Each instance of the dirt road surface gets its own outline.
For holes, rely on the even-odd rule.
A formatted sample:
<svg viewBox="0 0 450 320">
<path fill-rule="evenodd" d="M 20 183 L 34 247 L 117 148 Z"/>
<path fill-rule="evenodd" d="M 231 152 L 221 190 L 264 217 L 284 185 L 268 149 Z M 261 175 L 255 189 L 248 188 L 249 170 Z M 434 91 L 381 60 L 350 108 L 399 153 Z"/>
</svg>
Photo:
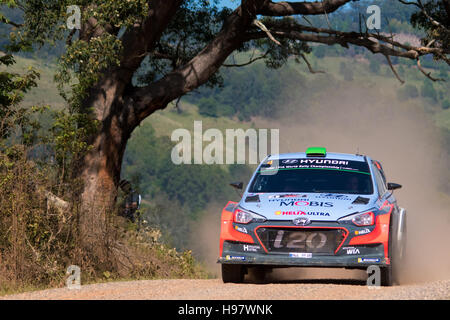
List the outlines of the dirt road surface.
<svg viewBox="0 0 450 320">
<path fill-rule="evenodd" d="M 331 300 L 338 299 L 357 299 L 368 300 L 387 299 L 391 300 L 404 299 L 450 299 L 450 280 L 445 280 L 389 287 L 373 288 L 368 288 L 362 280 L 325 279 L 284 280 L 262 284 L 245 283 L 241 284 L 225 284 L 219 279 L 198 280 L 176 279 L 168 280 L 149 280 L 82 285 L 80 289 L 71 289 L 63 288 L 38 291 L 0 297 L 0 299 L 67 300 L 87 299 L 102 300 L 127 300 L 132 299 L 143 300 L 147 299 L 156 300 L 162 299 L 170 300 L 268 300 L 327 299 Z"/>
</svg>

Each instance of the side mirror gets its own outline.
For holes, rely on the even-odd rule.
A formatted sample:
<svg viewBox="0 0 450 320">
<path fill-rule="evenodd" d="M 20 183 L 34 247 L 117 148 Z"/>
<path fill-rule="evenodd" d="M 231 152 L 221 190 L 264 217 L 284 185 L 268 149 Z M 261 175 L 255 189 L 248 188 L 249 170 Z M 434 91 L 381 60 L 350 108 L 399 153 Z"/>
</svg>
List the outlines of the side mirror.
<svg viewBox="0 0 450 320">
<path fill-rule="evenodd" d="M 402 185 L 395 183 L 390 183 L 390 181 L 387 185 L 388 190 L 393 190 L 398 189 L 402 187 Z"/>
<path fill-rule="evenodd" d="M 232 182 L 234 183 L 230 183 L 230 187 L 231 186 L 237 189 L 242 190 L 243 188 L 243 182 Z"/>
</svg>

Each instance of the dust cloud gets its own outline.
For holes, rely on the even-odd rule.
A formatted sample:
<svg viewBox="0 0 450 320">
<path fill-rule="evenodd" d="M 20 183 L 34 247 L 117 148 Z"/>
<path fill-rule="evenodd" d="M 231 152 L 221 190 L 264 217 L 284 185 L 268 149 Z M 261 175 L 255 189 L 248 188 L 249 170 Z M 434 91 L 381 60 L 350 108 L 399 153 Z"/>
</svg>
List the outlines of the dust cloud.
<svg viewBox="0 0 450 320">
<path fill-rule="evenodd" d="M 412 283 L 450 278 L 450 203 L 449 197 L 442 190 L 443 185 L 448 185 L 449 174 L 447 153 L 441 150 L 440 137 L 424 107 L 413 100 L 402 102 L 397 100 L 394 89 L 384 92 L 376 87 L 364 87 L 349 83 L 347 87 L 343 86 L 328 89 L 326 93 L 315 97 L 310 103 L 304 102 L 296 108 L 294 102 L 278 120 L 253 119 L 257 128 L 280 128 L 280 152 L 301 152 L 310 146 L 325 146 L 329 152 L 358 153 L 366 155 L 381 162 L 389 182 L 401 183 L 403 188 L 394 192 L 400 207 L 406 208 L 407 212 L 408 255 L 406 264 L 402 268 L 399 281 L 403 283 Z M 210 207 L 194 236 L 204 245 L 200 249 L 197 242 L 197 252 L 206 261 L 216 261 L 218 254 L 221 206 Z M 272 278 L 278 275 L 281 279 L 322 278 L 329 279 L 350 278 L 364 279 L 365 271 L 333 269 L 322 270 L 310 269 L 280 269 L 280 272 L 274 271 Z M 215 266 L 213 270 L 217 274 L 219 267 Z"/>
</svg>

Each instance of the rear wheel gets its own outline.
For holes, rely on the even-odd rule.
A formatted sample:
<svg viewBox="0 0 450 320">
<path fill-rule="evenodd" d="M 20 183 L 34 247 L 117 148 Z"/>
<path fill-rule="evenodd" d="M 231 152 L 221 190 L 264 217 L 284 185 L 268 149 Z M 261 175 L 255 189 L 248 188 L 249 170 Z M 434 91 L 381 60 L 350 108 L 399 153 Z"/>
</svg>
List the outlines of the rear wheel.
<svg viewBox="0 0 450 320">
<path fill-rule="evenodd" d="M 221 267 L 222 275 L 222 279 L 224 283 L 242 283 L 244 279 L 244 275 L 245 271 L 243 266 L 242 265 L 234 264 L 222 264 Z"/>
</svg>

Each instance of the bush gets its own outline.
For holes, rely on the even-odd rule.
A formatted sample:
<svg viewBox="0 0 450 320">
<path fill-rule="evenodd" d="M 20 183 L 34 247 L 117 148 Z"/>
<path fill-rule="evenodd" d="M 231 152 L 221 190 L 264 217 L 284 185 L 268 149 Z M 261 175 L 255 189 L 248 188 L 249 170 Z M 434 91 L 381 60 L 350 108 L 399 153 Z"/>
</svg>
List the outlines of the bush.
<svg viewBox="0 0 450 320">
<path fill-rule="evenodd" d="M 425 79 L 423 84 L 421 88 L 421 94 L 423 97 L 432 99 L 435 103 L 437 100 L 437 93 L 433 86 L 433 85 L 430 80 Z"/>
<path fill-rule="evenodd" d="M 419 95 L 419 93 L 417 89 L 414 85 L 410 84 L 408 84 L 401 88 L 398 90 L 398 96 L 400 100 L 404 100 L 417 98 Z"/>
<path fill-rule="evenodd" d="M 319 46 L 315 46 L 313 50 L 313 54 L 318 58 L 322 58 L 325 57 L 326 53 L 326 49 L 325 45 L 317 45 Z"/>
<path fill-rule="evenodd" d="M 445 111 L 446 110 L 450 108 L 450 100 L 446 99 L 442 101 L 442 107 Z"/>
<path fill-rule="evenodd" d="M 213 99 L 209 97 L 210 98 L 201 98 L 198 102 L 199 113 L 204 116 L 213 117 L 218 117 L 218 111 L 217 102 Z"/>
</svg>

